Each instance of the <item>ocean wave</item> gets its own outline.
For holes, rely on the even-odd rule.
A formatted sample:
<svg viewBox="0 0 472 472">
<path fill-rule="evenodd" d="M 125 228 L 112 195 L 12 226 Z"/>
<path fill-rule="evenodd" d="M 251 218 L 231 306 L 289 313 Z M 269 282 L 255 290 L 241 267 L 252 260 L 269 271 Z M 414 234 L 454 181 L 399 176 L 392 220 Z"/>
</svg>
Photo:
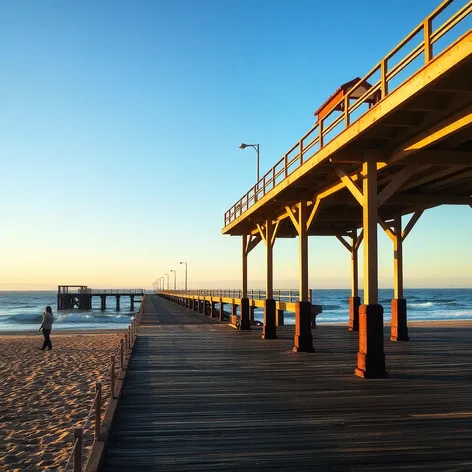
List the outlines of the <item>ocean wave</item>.
<svg viewBox="0 0 472 472">
<path fill-rule="evenodd" d="M 85 323 L 108 323 L 125 322 L 130 320 L 130 314 L 117 314 L 119 313 L 107 314 L 95 313 L 60 313 L 54 315 L 54 324 L 58 324 L 71 323 L 76 324 Z M 0 322 L 3 323 L 30 324 L 40 324 L 42 320 L 42 315 L 25 313 L 8 316 L 0 317 Z"/>
</svg>

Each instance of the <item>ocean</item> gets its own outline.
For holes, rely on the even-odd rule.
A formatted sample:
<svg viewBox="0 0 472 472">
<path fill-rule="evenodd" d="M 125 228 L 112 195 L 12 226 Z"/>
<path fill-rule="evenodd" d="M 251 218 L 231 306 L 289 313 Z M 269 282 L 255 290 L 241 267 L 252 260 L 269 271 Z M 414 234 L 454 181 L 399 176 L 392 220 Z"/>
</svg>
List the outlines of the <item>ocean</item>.
<svg viewBox="0 0 472 472">
<path fill-rule="evenodd" d="M 100 308 L 100 297 L 93 297 L 93 310 L 87 311 L 72 310 L 56 312 L 56 292 L 38 291 L 34 292 L 18 291 L 5 291 L 0 293 L 0 332 L 9 331 L 16 331 L 37 330 L 41 322 L 41 315 L 46 305 L 51 305 L 55 316 L 54 330 L 84 329 L 89 330 L 109 328 L 114 329 L 126 328 L 134 312 L 130 311 L 129 297 L 121 297 L 121 308 L 119 312 L 114 311 L 115 301 L 113 297 L 108 297 L 107 302 L 108 309 L 102 312 Z M 472 289 L 405 289 L 405 296 L 407 300 L 408 320 L 415 321 L 468 320 L 472 320 Z M 317 316 L 317 323 L 348 323 L 348 298 L 351 292 L 347 289 L 329 289 L 321 290 L 313 289 L 314 304 L 322 304 L 323 313 Z M 393 291 L 388 289 L 380 289 L 380 303 L 384 308 L 384 318 L 387 323 L 391 318 L 390 303 L 393 296 Z M 290 313 L 285 313 L 285 324 L 294 324 L 294 316 Z M 263 321 L 263 311 L 258 309 L 254 312 L 256 320 Z M 135 303 L 135 311 L 139 309 L 139 303 Z M 360 295 L 362 301 L 362 290 Z"/>
</svg>

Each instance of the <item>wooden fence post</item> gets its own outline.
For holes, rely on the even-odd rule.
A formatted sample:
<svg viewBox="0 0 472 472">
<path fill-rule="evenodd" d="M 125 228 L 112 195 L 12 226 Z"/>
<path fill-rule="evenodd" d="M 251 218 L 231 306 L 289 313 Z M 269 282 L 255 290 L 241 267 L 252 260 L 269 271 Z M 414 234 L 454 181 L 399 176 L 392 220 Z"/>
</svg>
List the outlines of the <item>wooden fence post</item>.
<svg viewBox="0 0 472 472">
<path fill-rule="evenodd" d="M 96 392 L 95 413 L 95 441 L 99 440 L 101 424 L 101 401 L 102 383 L 100 382 L 96 382 Z"/>
<path fill-rule="evenodd" d="M 83 432 L 82 428 L 74 428 L 73 445 L 74 443 L 73 462 L 73 472 L 82 472 L 82 442 Z M 77 440 L 77 445 L 76 443 Z"/>
<path fill-rule="evenodd" d="M 124 354 L 123 339 L 120 339 L 120 365 L 122 372 L 124 369 Z"/>
<path fill-rule="evenodd" d="M 115 396 L 115 357 L 113 354 L 111 357 L 111 370 L 110 374 L 111 386 L 111 396 L 114 400 Z"/>
</svg>

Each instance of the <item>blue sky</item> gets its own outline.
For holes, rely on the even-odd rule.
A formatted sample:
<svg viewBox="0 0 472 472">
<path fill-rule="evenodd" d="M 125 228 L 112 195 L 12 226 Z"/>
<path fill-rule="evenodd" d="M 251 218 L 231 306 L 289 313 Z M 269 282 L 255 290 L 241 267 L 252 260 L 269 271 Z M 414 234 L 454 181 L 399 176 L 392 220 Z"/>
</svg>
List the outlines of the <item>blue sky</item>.
<svg viewBox="0 0 472 472">
<path fill-rule="evenodd" d="M 234 287 L 240 284 L 240 239 L 220 235 L 224 212 L 255 183 L 255 155 L 252 149 L 241 151 L 238 146 L 241 141 L 261 143 L 261 173 L 271 167 L 314 123 L 313 111 L 343 82 L 364 74 L 439 4 L 430 0 L 360 0 L 354 5 L 349 1 L 210 0 L 126 1 L 4 1 L 0 3 L 1 112 L 0 117 L 0 197 L 2 212 L 0 288 L 49 288 L 59 284 L 78 283 L 93 286 L 146 286 L 171 269 L 177 269 L 179 285 L 184 281 L 179 260 L 189 261 L 189 286 Z M 470 286 L 472 209 L 445 206 L 424 215 L 405 244 L 405 286 Z M 342 287 L 349 286 L 349 255 L 336 239 L 320 238 L 310 241 L 311 286 Z M 275 247 L 275 286 L 298 286 L 297 242 L 279 240 Z M 391 286 L 392 263 L 391 242 L 382 234 L 380 244 L 380 286 Z M 253 287 L 264 286 L 264 249 L 258 248 L 249 256 L 250 282 Z"/>
</svg>

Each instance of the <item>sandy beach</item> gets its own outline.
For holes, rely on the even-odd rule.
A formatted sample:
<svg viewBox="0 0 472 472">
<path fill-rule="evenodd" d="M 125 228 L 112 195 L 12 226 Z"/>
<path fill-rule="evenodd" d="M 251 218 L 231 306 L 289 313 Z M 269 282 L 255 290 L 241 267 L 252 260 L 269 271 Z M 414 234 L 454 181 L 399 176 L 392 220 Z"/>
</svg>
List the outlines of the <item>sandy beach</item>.
<svg viewBox="0 0 472 472">
<path fill-rule="evenodd" d="M 106 405 L 110 395 L 109 380 L 105 380 L 110 366 L 110 356 L 116 352 L 119 347 L 121 334 L 107 331 L 96 333 L 77 332 L 64 334 L 52 331 L 53 350 L 49 351 L 40 351 L 43 339 L 41 333 L 33 334 L 0 334 L 0 368 L 1 376 L 0 399 L 0 471 L 61 471 L 69 455 L 73 426 L 83 424 L 91 406 L 95 393 L 95 381 L 103 381 L 103 397 Z M 84 443 L 87 448 L 92 442 L 93 421 L 90 421 L 84 433 Z"/>
</svg>

